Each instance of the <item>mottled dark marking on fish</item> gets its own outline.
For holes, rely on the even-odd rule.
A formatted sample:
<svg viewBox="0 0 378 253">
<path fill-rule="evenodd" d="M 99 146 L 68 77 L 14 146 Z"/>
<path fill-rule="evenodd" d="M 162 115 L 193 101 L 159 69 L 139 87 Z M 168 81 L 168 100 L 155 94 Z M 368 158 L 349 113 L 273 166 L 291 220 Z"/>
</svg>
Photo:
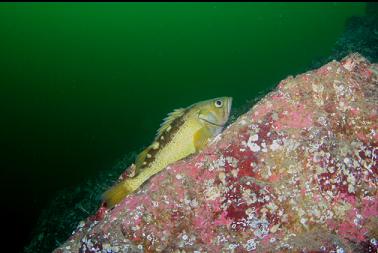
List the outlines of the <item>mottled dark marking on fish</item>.
<svg viewBox="0 0 378 253">
<path fill-rule="evenodd" d="M 144 151 L 139 154 L 136 160 L 136 164 L 137 168 L 136 175 L 138 174 L 138 171 L 143 169 L 149 166 L 155 159 L 158 152 L 162 149 L 171 141 L 175 134 L 184 123 L 182 115 L 181 116 L 173 119 L 168 125 L 164 126 L 165 120 L 160 126 L 165 128 L 160 131 L 159 129 L 155 138 L 153 144 L 148 147 Z M 182 111 L 183 115 L 186 111 Z M 165 118 L 168 119 L 169 117 Z"/>
</svg>

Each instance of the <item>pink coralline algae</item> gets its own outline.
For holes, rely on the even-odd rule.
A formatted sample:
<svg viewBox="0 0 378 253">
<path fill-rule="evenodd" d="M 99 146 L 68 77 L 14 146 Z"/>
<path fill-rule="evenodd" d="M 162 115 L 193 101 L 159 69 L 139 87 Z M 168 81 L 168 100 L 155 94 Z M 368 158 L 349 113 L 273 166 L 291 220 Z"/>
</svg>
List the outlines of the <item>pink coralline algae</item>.
<svg viewBox="0 0 378 253">
<path fill-rule="evenodd" d="M 377 165 L 378 147 L 378 65 L 370 63 L 358 54 L 352 54 L 339 62 L 333 61 L 316 70 L 283 80 L 278 87 L 216 137 L 202 152 L 170 165 L 167 169 L 152 178 L 140 189 L 111 210 L 101 207 L 98 213 L 80 224 L 69 239 L 53 252 L 283 252 L 378 252 L 378 169 Z"/>
</svg>

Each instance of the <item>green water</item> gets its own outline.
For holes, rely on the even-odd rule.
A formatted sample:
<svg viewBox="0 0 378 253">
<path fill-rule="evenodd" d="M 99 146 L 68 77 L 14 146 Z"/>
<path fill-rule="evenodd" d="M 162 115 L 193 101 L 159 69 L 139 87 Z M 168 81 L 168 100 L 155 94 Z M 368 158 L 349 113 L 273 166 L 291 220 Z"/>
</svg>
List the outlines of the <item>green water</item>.
<svg viewBox="0 0 378 253">
<path fill-rule="evenodd" d="M 58 189 L 74 185 L 110 166 L 125 153 L 139 150 L 153 139 L 156 130 L 166 114 L 176 108 L 189 105 L 198 101 L 219 96 L 233 96 L 235 109 L 240 107 L 259 93 L 267 91 L 287 76 L 305 71 L 313 60 L 329 55 L 337 38 L 343 31 L 346 20 L 350 17 L 364 15 L 365 3 L 0 3 L 0 64 L 1 138 L 2 154 L 1 183 L 4 207 L 1 211 L 14 217 L 15 228 L 10 227 L 10 236 L 17 232 L 21 242 L 26 242 L 28 234 L 42 208 Z"/>
</svg>

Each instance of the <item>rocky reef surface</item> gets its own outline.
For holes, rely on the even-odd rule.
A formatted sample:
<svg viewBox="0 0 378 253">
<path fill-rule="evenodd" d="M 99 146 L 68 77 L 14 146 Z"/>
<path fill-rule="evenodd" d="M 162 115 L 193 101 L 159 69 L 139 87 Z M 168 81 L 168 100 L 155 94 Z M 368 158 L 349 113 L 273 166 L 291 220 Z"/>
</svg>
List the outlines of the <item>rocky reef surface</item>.
<svg viewBox="0 0 378 253">
<path fill-rule="evenodd" d="M 340 60 L 350 53 L 357 52 L 364 56 L 368 60 L 371 62 L 378 62 L 378 3 L 367 3 L 367 15 L 359 17 L 351 17 L 347 22 L 345 26 L 345 30 L 337 40 L 332 50 L 331 54 L 323 58 L 314 60 L 310 66 L 310 68 L 317 68 L 332 60 Z"/>
<path fill-rule="evenodd" d="M 378 252 L 378 169 L 377 165 L 378 143 L 378 65 L 370 63 L 359 54 L 352 54 L 339 61 L 333 61 L 315 70 L 282 80 L 277 87 L 215 138 L 207 148 L 200 153 L 174 163 L 152 178 L 139 190 L 125 199 L 111 211 L 101 206 L 96 214 L 80 223 L 70 238 L 53 252 L 74 252 L 279 252 Z"/>
</svg>

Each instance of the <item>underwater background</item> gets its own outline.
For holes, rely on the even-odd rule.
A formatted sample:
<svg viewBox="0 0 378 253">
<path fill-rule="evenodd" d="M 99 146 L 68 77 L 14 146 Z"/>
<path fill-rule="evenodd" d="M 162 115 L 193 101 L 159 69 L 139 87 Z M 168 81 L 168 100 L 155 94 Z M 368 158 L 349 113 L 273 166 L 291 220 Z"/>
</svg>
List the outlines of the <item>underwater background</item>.
<svg viewBox="0 0 378 253">
<path fill-rule="evenodd" d="M 376 3 L 0 3 L 0 86 L 1 120 L 0 133 L 2 153 L 1 164 L 2 217 L 10 217 L 11 225 L 7 225 L 7 235 L 1 239 L 7 241 L 17 237 L 17 244 L 12 245 L 14 252 L 32 252 L 49 252 L 66 240 L 79 221 L 92 214 L 99 204 L 100 195 L 134 159 L 136 154 L 151 142 L 163 118 L 174 109 L 219 96 L 233 96 L 233 119 L 273 88 L 282 79 L 317 67 L 333 59 L 340 59 L 350 52 L 358 51 L 372 61 L 377 61 L 378 32 Z"/>
</svg>

